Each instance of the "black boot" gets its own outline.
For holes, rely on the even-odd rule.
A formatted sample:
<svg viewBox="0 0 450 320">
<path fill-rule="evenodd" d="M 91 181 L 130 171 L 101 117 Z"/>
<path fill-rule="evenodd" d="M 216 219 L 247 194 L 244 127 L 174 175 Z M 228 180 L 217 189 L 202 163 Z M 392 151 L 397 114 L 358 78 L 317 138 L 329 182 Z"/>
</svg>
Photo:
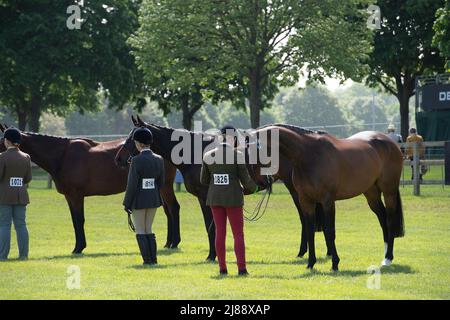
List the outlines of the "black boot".
<svg viewBox="0 0 450 320">
<path fill-rule="evenodd" d="M 149 243 L 146 237 L 147 235 L 140 234 L 136 234 L 136 238 L 140 251 L 141 255 L 143 259 L 144 265 L 153 263 L 152 262 L 151 255 L 151 248 L 149 245 Z"/>
<path fill-rule="evenodd" d="M 153 234 L 147 234 L 146 237 L 149 244 L 150 249 L 151 261 L 153 264 L 157 264 L 157 245 L 156 241 L 155 234 L 151 233 Z"/>
</svg>

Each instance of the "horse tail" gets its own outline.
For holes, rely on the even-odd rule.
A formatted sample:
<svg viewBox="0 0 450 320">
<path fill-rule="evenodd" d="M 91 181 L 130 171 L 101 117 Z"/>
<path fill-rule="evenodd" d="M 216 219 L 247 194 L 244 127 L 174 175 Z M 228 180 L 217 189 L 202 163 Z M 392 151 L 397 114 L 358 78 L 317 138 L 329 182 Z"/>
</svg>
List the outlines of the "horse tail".
<svg viewBox="0 0 450 320">
<path fill-rule="evenodd" d="M 318 203 L 317 205 L 316 203 L 315 216 L 315 231 L 318 232 L 323 231 L 324 229 L 324 224 L 325 220 L 324 211 L 322 205 Z"/>
<path fill-rule="evenodd" d="M 393 220 L 392 231 L 394 238 L 401 237 L 403 237 L 405 233 L 404 226 L 404 218 L 402 204 L 400 193 L 399 189 L 397 192 L 397 199 L 396 204 L 397 202 L 396 208 L 395 215 Z"/>
</svg>

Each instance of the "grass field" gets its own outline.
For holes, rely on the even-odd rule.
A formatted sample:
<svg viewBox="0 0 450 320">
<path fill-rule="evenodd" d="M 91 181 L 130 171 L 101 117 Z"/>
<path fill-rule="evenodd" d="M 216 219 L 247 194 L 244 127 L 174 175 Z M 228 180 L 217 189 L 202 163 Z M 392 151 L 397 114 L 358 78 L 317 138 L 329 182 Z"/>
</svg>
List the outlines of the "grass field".
<svg viewBox="0 0 450 320">
<path fill-rule="evenodd" d="M 182 241 L 178 250 L 162 249 L 166 235 L 166 221 L 162 209 L 158 212 L 154 227 L 160 248 L 157 267 L 143 268 L 134 236 L 127 228 L 126 217 L 121 208 L 122 195 L 88 198 L 86 202 L 86 229 L 88 246 L 83 255 L 74 257 L 70 254 L 74 244 L 74 236 L 68 208 L 63 197 L 52 190 L 45 190 L 46 181 L 35 181 L 30 190 L 32 203 L 28 209 L 28 224 L 30 235 L 30 260 L 17 261 L 16 241 L 12 241 L 10 261 L 0 263 L 0 300 L 5 299 L 450 299 L 450 187 L 422 186 L 422 197 L 413 197 L 411 187 L 401 187 L 405 215 L 406 237 L 396 240 L 393 266 L 381 268 L 380 289 L 369 289 L 366 284 L 370 276 L 366 270 L 372 265 L 379 265 L 383 257 L 383 245 L 380 227 L 374 214 L 370 212 L 363 197 L 337 203 L 337 248 L 341 259 L 340 272 L 331 272 L 331 261 L 325 257 L 325 247 L 322 234 L 316 234 L 317 263 L 314 271 L 306 270 L 306 259 L 296 258 L 299 244 L 299 219 L 290 197 L 281 185 L 277 185 L 265 216 L 257 222 L 246 223 L 247 260 L 250 277 L 238 278 L 230 231 L 228 238 L 228 266 L 230 274 L 227 278 L 217 277 L 218 265 L 204 261 L 208 252 L 207 240 L 198 203 L 194 197 L 184 192 L 177 194 L 181 207 L 181 223 Z M 80 289 L 69 290 L 66 284 L 72 264 L 78 266 L 81 272 Z M 260 196 L 246 197 L 247 208 L 252 208 Z"/>
</svg>

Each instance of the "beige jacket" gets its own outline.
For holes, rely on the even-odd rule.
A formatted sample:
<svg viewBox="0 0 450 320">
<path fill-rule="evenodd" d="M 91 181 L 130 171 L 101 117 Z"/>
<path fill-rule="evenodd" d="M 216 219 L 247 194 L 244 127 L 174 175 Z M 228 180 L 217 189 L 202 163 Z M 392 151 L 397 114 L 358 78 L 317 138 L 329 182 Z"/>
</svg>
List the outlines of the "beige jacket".
<svg viewBox="0 0 450 320">
<path fill-rule="evenodd" d="M 205 153 L 201 170 L 201 175 L 200 179 L 202 184 L 209 185 L 207 197 L 207 206 L 239 207 L 244 204 L 242 184 L 247 191 L 254 192 L 257 186 L 250 176 L 245 164 L 238 164 L 237 160 L 238 152 L 227 145 L 223 144 L 210 151 Z M 226 150 L 229 148 L 235 159 L 235 163 L 225 164 Z M 222 159 L 222 164 L 218 163 L 213 163 L 212 158 L 218 158 Z"/>
<path fill-rule="evenodd" d="M 29 155 L 20 151 L 18 148 L 10 148 L 0 154 L 0 205 L 27 205 L 29 202 L 29 198 L 27 190 L 28 184 L 32 180 L 31 165 L 31 160 Z"/>
</svg>

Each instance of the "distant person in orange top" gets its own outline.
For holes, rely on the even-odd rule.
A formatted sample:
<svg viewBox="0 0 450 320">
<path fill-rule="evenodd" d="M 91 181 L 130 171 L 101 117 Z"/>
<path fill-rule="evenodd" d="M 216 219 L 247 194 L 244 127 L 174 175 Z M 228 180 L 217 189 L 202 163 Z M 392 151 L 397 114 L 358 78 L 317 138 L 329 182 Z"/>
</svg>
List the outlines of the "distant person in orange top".
<svg viewBox="0 0 450 320">
<path fill-rule="evenodd" d="M 417 132 L 416 128 L 410 128 L 409 133 L 411 134 L 407 137 L 406 142 L 408 143 L 417 142 L 420 144 L 418 145 L 419 151 L 419 159 L 424 159 L 425 153 L 425 147 L 422 142 L 424 141 L 424 140 L 422 136 L 417 134 Z M 406 151 L 406 157 L 411 160 L 412 176 L 411 180 L 415 179 L 414 178 L 413 166 L 414 156 L 414 148 L 411 146 L 407 146 Z M 422 180 L 422 176 L 427 172 L 427 168 L 425 164 L 420 165 L 420 170 L 419 174 L 420 180 Z"/>
</svg>

